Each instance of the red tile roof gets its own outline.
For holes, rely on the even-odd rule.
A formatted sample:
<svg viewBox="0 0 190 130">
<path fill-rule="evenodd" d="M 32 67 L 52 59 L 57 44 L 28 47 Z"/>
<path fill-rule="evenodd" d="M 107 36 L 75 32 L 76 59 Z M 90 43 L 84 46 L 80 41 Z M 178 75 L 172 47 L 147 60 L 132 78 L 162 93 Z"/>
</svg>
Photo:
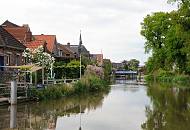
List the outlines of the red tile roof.
<svg viewBox="0 0 190 130">
<path fill-rule="evenodd" d="M 33 50 L 38 48 L 39 46 L 43 46 L 43 48 L 46 43 L 44 41 L 40 40 L 34 40 L 36 41 L 27 42 L 27 44 L 24 44 L 26 47 Z"/>
<path fill-rule="evenodd" d="M 7 20 L 2 24 L 2 26 L 5 30 L 6 28 L 6 32 L 7 31 L 19 41 L 24 44 L 26 44 L 26 42 L 30 42 L 32 39 L 32 32 L 31 32 L 28 24 L 24 24 L 21 26 L 15 24 Z"/>
<path fill-rule="evenodd" d="M 21 51 L 25 50 L 25 46 L 21 43 L 7 31 L 1 26 L 0 27 L 0 46 L 4 47 L 13 48 L 19 50 L 23 50 Z"/>
<path fill-rule="evenodd" d="M 26 35 L 27 31 L 28 31 L 26 27 L 4 27 L 4 29 L 5 29 L 18 40 L 21 42 L 24 42 L 26 38 Z"/>
<path fill-rule="evenodd" d="M 45 35 L 41 34 L 43 35 L 33 35 L 36 41 L 37 40 L 41 40 L 46 42 L 47 44 L 47 48 L 49 52 L 53 53 L 54 49 L 56 46 L 56 36 L 54 35 Z"/>
</svg>

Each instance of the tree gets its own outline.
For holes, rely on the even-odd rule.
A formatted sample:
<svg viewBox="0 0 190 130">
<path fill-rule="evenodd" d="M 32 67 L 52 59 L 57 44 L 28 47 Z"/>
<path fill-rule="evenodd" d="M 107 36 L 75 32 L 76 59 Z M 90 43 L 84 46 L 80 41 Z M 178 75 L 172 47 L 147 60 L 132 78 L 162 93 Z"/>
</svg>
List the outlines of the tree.
<svg viewBox="0 0 190 130">
<path fill-rule="evenodd" d="M 53 64 L 55 60 L 54 57 L 53 57 L 49 54 L 45 52 L 44 53 L 44 48 L 41 46 L 38 47 L 38 48 L 33 51 L 28 48 L 23 52 L 23 56 L 27 59 L 28 63 L 34 63 L 39 65 L 40 66 L 44 66 L 48 69 L 50 69 L 52 64 Z"/>
<path fill-rule="evenodd" d="M 124 68 L 125 70 L 129 70 L 129 65 L 127 60 L 123 60 L 122 63 L 124 66 Z"/>
<path fill-rule="evenodd" d="M 159 12 L 152 15 L 147 15 L 147 17 L 143 20 L 145 21 L 141 24 L 142 26 L 141 35 L 142 35 L 146 38 L 145 47 L 145 52 L 148 53 L 152 52 L 152 57 L 147 63 L 147 65 L 155 66 L 153 67 L 148 67 L 146 68 L 151 68 L 154 70 L 149 70 L 149 72 L 152 72 L 159 69 L 160 68 L 167 70 L 172 70 L 174 66 L 176 66 L 176 70 L 180 73 L 186 72 L 187 73 L 188 56 L 189 50 L 186 48 L 189 48 L 189 30 L 187 26 L 184 26 L 186 22 L 180 13 L 180 11 L 173 11 L 169 13 Z"/>
<path fill-rule="evenodd" d="M 104 74 L 104 78 L 106 81 L 110 81 L 110 76 L 112 72 L 112 65 L 110 60 L 108 59 L 104 59 L 103 62 Z"/>
<path fill-rule="evenodd" d="M 128 66 L 129 70 L 137 71 L 139 66 L 140 61 L 139 63 L 139 61 L 135 59 L 130 59 L 132 60 L 128 61 Z"/>
</svg>

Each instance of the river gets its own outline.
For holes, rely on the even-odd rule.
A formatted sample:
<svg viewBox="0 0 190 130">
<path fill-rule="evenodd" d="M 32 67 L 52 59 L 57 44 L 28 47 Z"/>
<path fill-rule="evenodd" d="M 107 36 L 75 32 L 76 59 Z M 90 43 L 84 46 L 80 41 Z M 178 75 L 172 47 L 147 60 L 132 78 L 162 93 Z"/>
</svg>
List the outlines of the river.
<svg viewBox="0 0 190 130">
<path fill-rule="evenodd" d="M 111 90 L 107 92 L 103 92 L 94 94 L 83 95 L 70 97 L 57 100 L 47 101 L 36 103 L 31 103 L 19 104 L 16 106 L 0 106 L 0 129 L 4 129 L 11 128 L 15 127 L 20 130 L 90 130 L 154 130 L 152 129 L 159 130 L 161 129 L 166 130 L 190 130 L 190 89 L 180 88 L 170 88 L 160 85 L 156 84 L 148 86 L 138 85 L 127 85 L 124 80 L 123 82 L 117 82 L 111 86 Z"/>
</svg>

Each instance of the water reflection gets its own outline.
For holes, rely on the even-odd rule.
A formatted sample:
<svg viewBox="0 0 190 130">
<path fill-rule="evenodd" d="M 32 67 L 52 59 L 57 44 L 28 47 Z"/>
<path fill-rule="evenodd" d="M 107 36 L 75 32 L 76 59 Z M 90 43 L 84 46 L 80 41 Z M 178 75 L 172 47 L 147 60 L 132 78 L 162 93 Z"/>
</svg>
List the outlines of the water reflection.
<svg viewBox="0 0 190 130">
<path fill-rule="evenodd" d="M 160 129 L 169 130 L 189 130 L 190 128 L 190 122 L 189 124 L 190 118 L 190 89 L 180 88 L 169 88 L 165 86 L 157 84 L 147 88 L 147 95 L 150 97 L 151 101 L 151 105 L 147 106 L 146 107 L 146 114 L 147 118 L 146 122 L 142 124 L 142 129 L 147 130 L 151 130 L 155 129 L 156 130 Z"/>
<path fill-rule="evenodd" d="M 69 97 L 70 98 L 66 98 L 59 100 L 49 101 L 38 103 L 30 103 L 28 104 L 15 106 L 15 105 L 7 107 L 3 106 L 0 107 L 0 129 L 11 128 L 17 128 L 21 129 L 30 128 L 30 130 L 42 130 L 46 129 L 51 130 L 55 130 L 56 126 L 57 118 L 66 116 L 68 117 L 72 115 L 76 115 L 80 113 L 82 114 L 84 111 L 88 111 L 97 109 L 97 108 L 102 106 L 104 97 L 109 93 L 107 92 L 101 92 L 103 93 L 85 95 Z M 81 129 L 81 118 L 80 121 L 80 128 L 78 129 Z"/>
<path fill-rule="evenodd" d="M 4 107 L 0 106 L 0 129 L 10 128 L 14 128 L 16 126 L 19 130 L 23 130 L 27 128 L 29 130 L 64 130 L 80 130 L 84 129 L 93 130 L 137 130 L 141 129 L 146 130 L 190 130 L 190 89 L 180 88 L 171 88 L 157 84 L 147 87 L 140 85 L 129 85 L 124 82 L 122 84 L 118 84 L 112 85 L 111 92 L 100 93 L 93 95 L 93 94 L 69 97 L 70 98 L 64 98 L 60 100 L 49 101 L 37 103 L 30 103 L 16 106 Z"/>
</svg>

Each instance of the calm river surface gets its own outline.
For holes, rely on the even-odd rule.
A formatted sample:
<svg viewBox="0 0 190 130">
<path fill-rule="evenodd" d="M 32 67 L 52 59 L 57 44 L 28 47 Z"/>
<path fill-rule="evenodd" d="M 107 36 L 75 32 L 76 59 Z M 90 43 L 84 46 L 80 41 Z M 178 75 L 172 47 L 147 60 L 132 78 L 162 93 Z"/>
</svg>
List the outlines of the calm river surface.
<svg viewBox="0 0 190 130">
<path fill-rule="evenodd" d="M 140 85 L 128 85 L 123 82 L 116 82 L 116 84 L 112 86 L 111 90 L 108 92 L 78 96 L 61 99 L 52 101 L 36 103 L 20 104 L 16 106 L 0 106 L 0 129 L 4 130 L 11 127 L 16 127 L 20 130 L 90 130 L 154 130 L 190 130 L 190 90 L 182 88 L 167 88 L 164 86 L 157 85 L 152 85 L 148 87 Z"/>
</svg>

